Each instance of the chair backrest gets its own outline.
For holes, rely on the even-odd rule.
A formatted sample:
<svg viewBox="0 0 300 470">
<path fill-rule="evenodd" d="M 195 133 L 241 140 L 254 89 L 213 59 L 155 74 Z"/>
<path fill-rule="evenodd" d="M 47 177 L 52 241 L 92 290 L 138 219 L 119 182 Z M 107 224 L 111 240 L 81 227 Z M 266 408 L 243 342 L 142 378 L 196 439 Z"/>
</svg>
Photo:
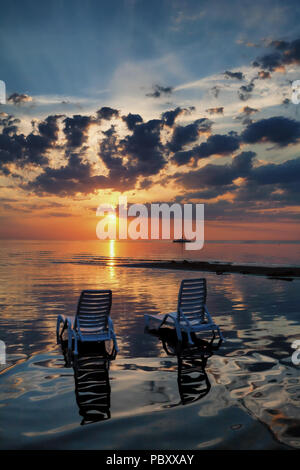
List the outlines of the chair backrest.
<svg viewBox="0 0 300 470">
<path fill-rule="evenodd" d="M 180 318 L 180 310 L 184 313 L 185 317 L 189 320 L 204 320 L 204 308 L 206 301 L 206 278 L 201 278 L 199 279 L 187 279 L 182 281 L 181 284 L 178 296 L 178 304 L 177 313 Z"/>
<path fill-rule="evenodd" d="M 102 331 L 107 329 L 108 317 L 110 313 L 112 301 L 112 290 L 83 290 L 81 293 L 78 303 L 76 318 L 76 327 L 82 332 L 100 333 Z"/>
</svg>

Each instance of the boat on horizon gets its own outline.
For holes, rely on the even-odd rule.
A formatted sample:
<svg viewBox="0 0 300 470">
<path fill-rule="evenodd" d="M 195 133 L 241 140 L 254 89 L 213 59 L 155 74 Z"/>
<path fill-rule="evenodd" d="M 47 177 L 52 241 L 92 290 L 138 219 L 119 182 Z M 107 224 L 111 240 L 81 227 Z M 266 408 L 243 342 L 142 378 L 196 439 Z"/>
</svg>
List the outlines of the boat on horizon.
<svg viewBox="0 0 300 470">
<path fill-rule="evenodd" d="M 174 238 L 173 243 L 187 243 L 192 242 L 192 240 L 183 238 L 179 239 L 175 239 Z"/>
</svg>

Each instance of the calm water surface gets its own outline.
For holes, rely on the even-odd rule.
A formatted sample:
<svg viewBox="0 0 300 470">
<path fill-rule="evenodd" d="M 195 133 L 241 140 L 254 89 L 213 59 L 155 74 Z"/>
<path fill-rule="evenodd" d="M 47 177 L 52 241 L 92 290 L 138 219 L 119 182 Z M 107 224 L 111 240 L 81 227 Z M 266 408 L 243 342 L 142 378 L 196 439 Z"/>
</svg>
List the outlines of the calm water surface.
<svg viewBox="0 0 300 470">
<path fill-rule="evenodd" d="M 162 313 L 174 310 L 180 281 L 184 278 L 195 277 L 193 272 L 152 269 L 127 268 L 118 266 L 119 259 L 198 259 L 271 264 L 299 264 L 300 244 L 208 243 L 203 250 L 196 253 L 185 251 L 182 246 L 165 242 L 146 243 L 106 242 L 1 242 L 0 281 L 0 337 L 7 344 L 7 362 L 0 375 L 0 448 L 69 449 L 134 449 L 138 448 L 191 449 L 300 448 L 300 368 L 291 362 L 291 342 L 300 338 L 299 313 L 299 279 L 292 282 L 268 279 L 264 277 L 232 274 L 218 276 L 212 273 L 199 273 L 199 277 L 206 277 L 208 285 L 208 308 L 223 331 L 226 342 L 204 360 L 198 357 L 183 359 L 167 353 L 160 339 L 144 333 L 143 313 Z M 66 366 L 60 347 L 56 345 L 55 334 L 56 317 L 58 313 L 73 314 L 80 291 L 84 289 L 109 288 L 113 290 L 112 316 L 121 352 L 109 366 L 98 357 L 81 356 L 80 371 Z M 82 412 L 78 391 L 83 381 L 83 387 L 91 387 L 103 406 L 103 420 L 91 423 Z M 93 373 L 92 385 L 85 377 Z"/>
</svg>

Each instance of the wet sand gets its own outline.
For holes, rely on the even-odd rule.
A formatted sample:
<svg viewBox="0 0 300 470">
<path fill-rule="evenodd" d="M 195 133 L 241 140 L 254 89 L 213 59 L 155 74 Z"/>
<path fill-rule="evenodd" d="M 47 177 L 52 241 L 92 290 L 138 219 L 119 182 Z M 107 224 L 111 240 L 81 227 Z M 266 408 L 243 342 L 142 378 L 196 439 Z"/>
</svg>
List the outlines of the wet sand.
<svg viewBox="0 0 300 470">
<path fill-rule="evenodd" d="M 267 276 L 273 278 L 283 278 L 287 280 L 291 280 L 295 277 L 300 277 L 300 267 L 294 266 L 261 266 L 257 265 L 224 263 L 219 262 L 189 261 L 185 260 L 181 261 L 161 261 L 160 262 L 154 261 L 134 263 L 120 263 L 119 266 L 137 267 L 144 268 L 174 269 L 182 270 L 215 272 L 216 274 L 233 273 L 258 275 Z"/>
</svg>

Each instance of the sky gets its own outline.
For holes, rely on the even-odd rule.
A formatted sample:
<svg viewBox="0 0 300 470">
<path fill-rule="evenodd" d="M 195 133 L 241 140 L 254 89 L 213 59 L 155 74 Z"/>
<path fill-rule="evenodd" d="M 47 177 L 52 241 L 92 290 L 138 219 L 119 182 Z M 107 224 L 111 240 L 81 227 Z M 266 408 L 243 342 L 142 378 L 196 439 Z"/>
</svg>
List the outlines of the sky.
<svg viewBox="0 0 300 470">
<path fill-rule="evenodd" d="M 103 202 L 117 204 L 119 195 L 125 195 L 131 203 L 205 203 L 205 239 L 256 239 L 299 240 L 300 134 L 300 108 L 292 101 L 293 81 L 300 80 L 300 3 L 295 1 L 177 1 L 163 0 L 150 2 L 141 0 L 89 1 L 53 0 L 49 2 L 18 0 L 7 2 L 0 0 L 0 79 L 6 83 L 6 103 L 0 104 L 0 238 L 23 239 L 96 239 L 96 208 Z"/>
</svg>

